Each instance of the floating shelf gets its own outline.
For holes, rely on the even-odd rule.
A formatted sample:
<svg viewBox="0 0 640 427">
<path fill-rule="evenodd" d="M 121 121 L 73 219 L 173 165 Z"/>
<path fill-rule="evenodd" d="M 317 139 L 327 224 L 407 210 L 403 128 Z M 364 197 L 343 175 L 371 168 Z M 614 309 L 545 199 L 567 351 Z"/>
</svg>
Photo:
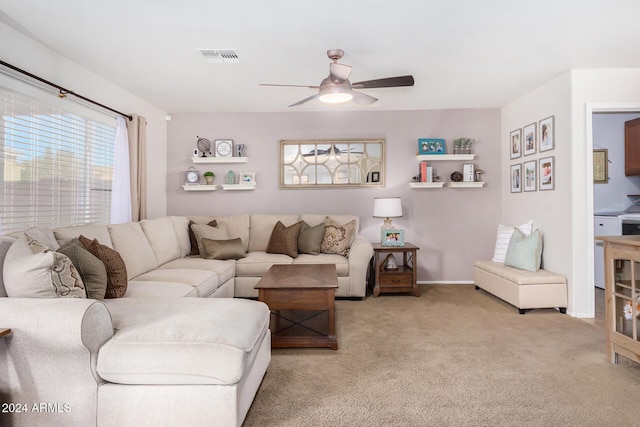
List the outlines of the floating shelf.
<svg viewBox="0 0 640 427">
<path fill-rule="evenodd" d="M 436 154 L 416 155 L 418 161 L 469 161 L 475 159 L 475 154 L 473 153 L 471 154 Z"/>
<path fill-rule="evenodd" d="M 484 187 L 485 182 L 448 182 L 447 185 L 448 187 L 457 188 L 477 188 Z"/>
<path fill-rule="evenodd" d="M 212 164 L 247 163 L 248 161 L 248 157 L 192 157 L 191 160 L 194 163 L 199 164 L 197 163 L 204 164 Z"/>
<path fill-rule="evenodd" d="M 441 188 L 444 186 L 444 182 L 410 182 L 410 188 L 420 189 L 431 188 Z"/>
<path fill-rule="evenodd" d="M 186 184 L 182 186 L 185 191 L 215 191 L 220 187 L 217 185 L 188 185 Z"/>
<path fill-rule="evenodd" d="M 253 190 L 257 187 L 255 183 L 253 184 L 224 184 L 222 185 L 222 189 L 226 191 L 242 191 Z"/>
</svg>

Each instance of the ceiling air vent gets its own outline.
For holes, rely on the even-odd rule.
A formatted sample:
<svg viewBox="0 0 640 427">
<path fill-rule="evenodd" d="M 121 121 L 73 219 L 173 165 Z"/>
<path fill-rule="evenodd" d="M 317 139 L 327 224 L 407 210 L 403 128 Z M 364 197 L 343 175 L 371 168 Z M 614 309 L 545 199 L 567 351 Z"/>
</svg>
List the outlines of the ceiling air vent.
<svg viewBox="0 0 640 427">
<path fill-rule="evenodd" d="M 212 63 L 239 63 L 240 61 L 239 56 L 237 50 L 233 49 L 196 49 L 199 50 L 207 62 Z"/>
</svg>

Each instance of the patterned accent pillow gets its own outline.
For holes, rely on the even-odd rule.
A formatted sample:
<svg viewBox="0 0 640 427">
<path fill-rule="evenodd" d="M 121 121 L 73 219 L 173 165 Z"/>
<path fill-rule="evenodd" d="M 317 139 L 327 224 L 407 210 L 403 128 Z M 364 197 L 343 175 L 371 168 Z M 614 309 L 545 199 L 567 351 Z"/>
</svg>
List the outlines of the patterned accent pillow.
<svg viewBox="0 0 640 427">
<path fill-rule="evenodd" d="M 113 249 L 105 245 L 100 244 L 97 239 L 91 240 L 82 235 L 78 239 L 88 251 L 101 260 L 105 267 L 107 274 L 107 285 L 105 294 L 105 298 L 119 298 L 125 295 L 127 288 L 127 272 L 125 263 L 120 254 Z"/>
<path fill-rule="evenodd" d="M 55 297 L 74 298 L 85 298 L 86 294 L 84 284 L 77 270 L 71 261 L 66 255 L 55 252 L 27 234 L 25 234 L 28 244 L 34 255 L 44 254 L 42 262 L 39 266 L 42 270 L 41 271 L 48 279 L 49 285 L 52 289 Z"/>
<path fill-rule="evenodd" d="M 199 255 L 203 258 L 205 257 L 205 251 L 202 243 L 202 239 L 205 238 L 212 240 L 228 240 L 229 238 L 227 228 L 225 224 L 221 223 L 214 227 L 209 225 L 201 224 L 192 224 L 190 228 L 193 230 L 197 242 Z"/>
<path fill-rule="evenodd" d="M 69 258 L 78 271 L 85 286 L 86 294 L 87 298 L 99 300 L 103 300 L 105 295 L 108 281 L 107 276 L 106 269 L 102 261 L 88 251 L 80 242 L 76 237 L 62 246 L 56 251 L 69 257 Z"/>
<path fill-rule="evenodd" d="M 353 220 L 344 225 L 340 226 L 328 217 L 326 217 L 324 222 L 325 226 L 325 232 L 321 247 L 321 253 L 334 254 L 338 254 L 347 257 L 349 254 L 350 245 L 355 237 L 356 221 Z"/>
<path fill-rule="evenodd" d="M 298 222 L 288 227 L 284 226 L 282 222 L 278 221 L 273 228 L 268 247 L 266 252 L 274 254 L 282 254 L 290 256 L 293 258 L 298 258 L 298 236 L 303 222 Z"/>
<path fill-rule="evenodd" d="M 197 224 L 194 221 L 190 220 L 189 223 L 189 231 L 188 229 L 190 244 L 191 244 L 190 255 L 200 255 L 199 247 L 198 245 L 198 241 L 191 227 L 193 224 Z M 215 219 L 211 221 L 206 225 L 213 227 L 217 227 L 217 222 Z"/>
</svg>

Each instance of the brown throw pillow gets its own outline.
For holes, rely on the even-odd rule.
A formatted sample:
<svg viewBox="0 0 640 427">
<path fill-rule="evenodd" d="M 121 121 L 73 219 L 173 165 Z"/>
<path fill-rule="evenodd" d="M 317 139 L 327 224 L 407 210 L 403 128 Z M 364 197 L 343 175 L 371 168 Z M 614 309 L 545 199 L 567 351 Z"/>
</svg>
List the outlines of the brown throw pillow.
<svg viewBox="0 0 640 427">
<path fill-rule="evenodd" d="M 197 239 L 191 227 L 191 225 L 195 224 L 195 222 L 191 220 L 189 222 L 189 237 L 191 246 L 190 255 L 200 255 Z M 212 227 L 216 227 L 217 226 L 217 222 L 215 219 L 206 224 Z"/>
<path fill-rule="evenodd" d="M 267 253 L 278 254 L 284 254 L 296 258 L 298 257 L 298 250 L 297 246 L 298 242 L 298 236 L 303 222 L 299 222 L 288 227 L 285 227 L 281 221 L 278 221 L 274 227 L 272 232 L 267 250 Z"/>
<path fill-rule="evenodd" d="M 355 234 L 356 222 L 354 219 L 341 227 L 327 217 L 325 220 L 325 232 L 321 248 L 321 253 L 334 254 L 338 254 L 344 256 L 348 256 L 351 243 Z"/>
<path fill-rule="evenodd" d="M 321 251 L 321 247 L 325 232 L 325 225 L 322 223 L 312 227 L 303 221 L 298 238 L 298 252 L 301 254 L 306 254 L 319 255 Z"/>
<path fill-rule="evenodd" d="M 107 285 L 105 294 L 105 298 L 120 298 L 126 293 L 127 285 L 127 273 L 126 266 L 120 254 L 113 249 L 105 245 L 100 244 L 97 239 L 91 240 L 81 235 L 78 239 L 88 251 L 101 260 L 105 267 L 107 274 Z"/>
<path fill-rule="evenodd" d="M 214 259 L 223 260 L 244 258 L 245 254 L 241 238 L 225 240 L 215 240 L 204 238 L 202 238 L 202 243 L 204 250 L 205 259 Z"/>
<path fill-rule="evenodd" d="M 106 292 L 107 282 L 107 276 L 106 269 L 102 261 L 87 250 L 76 237 L 58 249 L 57 252 L 64 254 L 69 258 L 78 271 L 85 286 L 86 294 L 87 298 L 99 300 L 103 300 Z"/>
</svg>

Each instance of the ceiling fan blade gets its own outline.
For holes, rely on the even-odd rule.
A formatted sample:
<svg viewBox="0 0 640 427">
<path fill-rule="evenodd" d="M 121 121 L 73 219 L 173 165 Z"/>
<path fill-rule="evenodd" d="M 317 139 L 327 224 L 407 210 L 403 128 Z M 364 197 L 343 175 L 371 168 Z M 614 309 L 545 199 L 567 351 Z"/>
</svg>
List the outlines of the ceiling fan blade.
<svg viewBox="0 0 640 427">
<path fill-rule="evenodd" d="M 378 101 L 378 99 L 369 95 L 356 91 L 352 91 L 353 98 L 352 100 L 358 104 L 364 106 L 369 105 Z"/>
<path fill-rule="evenodd" d="M 351 73 L 352 67 L 347 65 L 335 63 L 330 63 L 330 75 L 331 81 L 335 82 L 337 78 L 340 84 L 341 83 L 349 78 Z"/>
<path fill-rule="evenodd" d="M 402 76 L 386 78 L 371 80 L 352 83 L 352 87 L 360 89 L 365 88 L 382 88 L 389 87 L 414 86 L 414 79 L 412 75 L 405 75 L 407 76 Z"/>
<path fill-rule="evenodd" d="M 319 89 L 319 86 L 304 85 L 300 85 L 280 84 L 259 84 L 259 86 L 281 87 L 299 87 L 315 89 Z"/>
<path fill-rule="evenodd" d="M 311 96 L 295 103 L 288 106 L 288 107 L 292 107 L 300 105 L 317 98 L 319 94 L 315 94 Z"/>
</svg>

